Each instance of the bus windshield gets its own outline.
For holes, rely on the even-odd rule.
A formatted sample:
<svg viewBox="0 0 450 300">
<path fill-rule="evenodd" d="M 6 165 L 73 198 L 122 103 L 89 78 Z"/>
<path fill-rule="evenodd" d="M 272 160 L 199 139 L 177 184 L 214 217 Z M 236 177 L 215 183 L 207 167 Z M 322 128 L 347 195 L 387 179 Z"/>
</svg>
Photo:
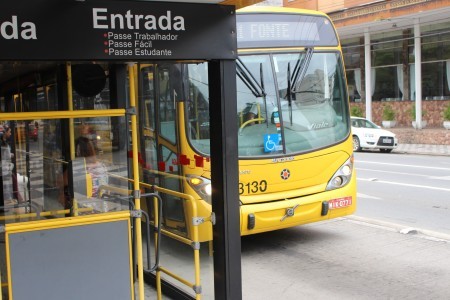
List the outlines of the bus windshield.
<svg viewBox="0 0 450 300">
<path fill-rule="evenodd" d="M 340 56 L 338 52 L 321 52 L 309 50 L 301 52 L 246 55 L 241 55 L 239 61 L 244 67 L 237 70 L 237 113 L 239 157 L 244 158 L 267 156 L 292 155 L 312 151 L 327 147 L 342 141 L 348 136 L 350 128 L 348 123 L 347 94 L 345 87 L 345 80 Z M 202 94 L 202 105 L 197 105 L 196 109 L 188 107 L 189 120 L 197 120 L 197 129 L 201 129 L 199 134 L 197 130 L 191 130 L 190 139 L 192 145 L 201 153 L 209 154 L 209 119 L 206 118 L 208 96 L 205 82 L 195 79 L 193 75 L 198 73 L 198 66 L 194 72 L 189 69 L 190 86 L 195 92 L 191 91 L 189 95 Z M 204 119 L 199 123 L 199 117 Z"/>
</svg>

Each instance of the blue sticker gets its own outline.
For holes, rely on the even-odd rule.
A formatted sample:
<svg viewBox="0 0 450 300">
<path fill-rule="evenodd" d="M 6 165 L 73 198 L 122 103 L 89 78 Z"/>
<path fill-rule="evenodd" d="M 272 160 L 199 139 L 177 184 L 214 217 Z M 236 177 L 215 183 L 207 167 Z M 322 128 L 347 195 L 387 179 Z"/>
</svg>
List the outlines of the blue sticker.
<svg viewBox="0 0 450 300">
<path fill-rule="evenodd" d="M 264 137 L 264 152 L 270 152 L 279 150 L 279 134 L 265 134 Z"/>
</svg>

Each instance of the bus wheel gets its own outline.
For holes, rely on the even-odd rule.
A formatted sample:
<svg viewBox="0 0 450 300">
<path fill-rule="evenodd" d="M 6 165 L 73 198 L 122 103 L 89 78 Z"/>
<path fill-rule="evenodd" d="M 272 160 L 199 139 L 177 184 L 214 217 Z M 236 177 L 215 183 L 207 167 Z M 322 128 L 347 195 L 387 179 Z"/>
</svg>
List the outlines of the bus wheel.
<svg viewBox="0 0 450 300">
<path fill-rule="evenodd" d="M 353 149 L 356 153 L 357 152 L 361 151 L 360 141 L 358 137 L 357 136 L 353 136 Z"/>
</svg>

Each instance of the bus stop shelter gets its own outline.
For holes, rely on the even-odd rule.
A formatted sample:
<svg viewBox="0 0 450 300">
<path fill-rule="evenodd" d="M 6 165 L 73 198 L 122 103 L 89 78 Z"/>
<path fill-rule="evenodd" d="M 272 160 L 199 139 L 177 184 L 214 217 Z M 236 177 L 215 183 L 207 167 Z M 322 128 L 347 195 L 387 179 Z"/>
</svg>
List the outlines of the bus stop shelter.
<svg viewBox="0 0 450 300">
<path fill-rule="evenodd" d="M 22 62 L 56 61 L 60 62 L 81 61 L 109 61 L 130 64 L 143 60 L 162 61 L 206 60 L 209 66 L 209 83 L 211 131 L 211 177 L 213 183 L 212 206 L 216 219 L 213 229 L 214 269 L 214 293 L 216 299 L 242 299 L 241 278 L 239 212 L 238 192 L 237 127 L 235 123 L 236 105 L 235 60 L 237 56 L 235 14 L 235 9 L 260 1 L 199 1 L 165 2 L 141 1 L 39 0 L 35 1 L 15 0 L 0 3 L 0 63 L 5 62 L 24 72 L 28 71 Z M 24 120 L 28 117 L 26 112 L 0 112 L 1 121 L 8 119 Z M 37 276 L 46 270 L 38 269 L 34 270 L 19 259 L 16 265 L 25 269 Z M 14 75 L 0 69 L 0 82 L 14 81 Z M 83 244 L 83 239 L 78 236 L 84 233 L 71 230 L 64 233 Z M 150 33 L 159 36 L 151 46 L 147 38 Z M 11 238 L 10 247 L 16 245 L 23 236 L 15 236 L 19 239 Z M 133 104 L 124 113 L 132 114 Z M 50 241 L 61 238 L 56 232 Z M 96 230 L 99 236 L 103 235 L 101 228 Z M 41 112 L 42 117 L 49 116 L 48 112 Z M 59 269 L 53 274 L 58 274 L 64 270 Z M 50 251 L 44 247 L 40 251 Z"/>
</svg>

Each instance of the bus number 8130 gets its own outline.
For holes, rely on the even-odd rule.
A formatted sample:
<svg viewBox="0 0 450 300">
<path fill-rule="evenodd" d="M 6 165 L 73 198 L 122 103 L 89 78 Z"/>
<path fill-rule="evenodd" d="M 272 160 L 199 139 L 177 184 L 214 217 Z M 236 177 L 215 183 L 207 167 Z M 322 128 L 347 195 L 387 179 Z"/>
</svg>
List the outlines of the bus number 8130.
<svg viewBox="0 0 450 300">
<path fill-rule="evenodd" d="M 267 189 L 267 182 L 266 180 L 262 180 L 260 181 L 253 181 L 245 184 L 241 182 L 239 184 L 239 194 L 241 195 L 245 193 L 249 194 L 254 193 L 261 192 L 265 192 Z"/>
</svg>

